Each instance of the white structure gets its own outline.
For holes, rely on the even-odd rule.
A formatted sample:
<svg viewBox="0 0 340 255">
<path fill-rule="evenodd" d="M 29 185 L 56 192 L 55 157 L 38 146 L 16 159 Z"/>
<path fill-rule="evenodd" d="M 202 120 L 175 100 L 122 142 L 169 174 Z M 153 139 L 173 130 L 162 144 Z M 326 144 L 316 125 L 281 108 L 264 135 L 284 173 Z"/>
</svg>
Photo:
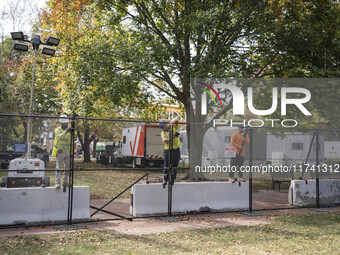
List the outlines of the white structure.
<svg viewBox="0 0 340 255">
<path fill-rule="evenodd" d="M 324 155 L 325 159 L 339 159 L 340 157 L 340 142 L 336 141 L 325 141 L 324 147 L 325 145 Z"/>
<path fill-rule="evenodd" d="M 247 182 L 238 183 L 222 182 L 182 182 L 173 184 L 172 209 L 172 213 L 177 214 L 190 212 L 211 211 L 224 211 L 249 210 L 249 183 Z M 130 213 L 134 216 L 157 215 L 166 215 L 168 212 L 168 188 L 163 189 L 162 184 L 155 183 L 153 184 L 135 184 L 132 189 L 133 198 L 132 205 L 130 208 Z"/>
<path fill-rule="evenodd" d="M 302 206 L 316 206 L 316 180 L 292 180 L 289 190 L 289 202 L 291 205 Z M 330 180 L 332 179 L 319 179 L 319 189 L 320 205 L 331 205 L 340 203 L 340 180 L 338 179 Z"/>
<path fill-rule="evenodd" d="M 313 134 L 297 132 L 285 132 L 281 134 L 273 134 L 266 132 L 262 132 L 261 129 L 253 129 L 253 150 L 252 154 L 253 158 L 253 164 L 299 164 L 305 162 L 312 140 L 313 142 L 308 159 L 308 164 L 314 164 L 316 161 L 316 138 L 313 139 Z M 230 142 L 232 134 L 238 130 L 236 127 L 217 127 L 208 129 L 203 138 L 202 159 L 202 165 L 213 165 L 216 163 L 211 160 L 220 160 L 219 164 L 229 165 L 230 161 L 230 157 L 226 156 L 226 150 L 232 147 L 231 146 Z M 189 157 L 187 148 L 188 144 L 186 132 L 180 132 L 180 138 L 182 143 L 181 152 L 181 156 L 184 163 L 189 163 Z M 320 145 L 319 152 L 319 160 L 322 164 L 324 160 L 324 144 L 325 137 L 320 133 L 319 140 Z M 248 165 L 249 155 L 249 145 L 246 146 L 245 159 L 245 165 Z M 337 149 L 340 156 L 340 142 Z"/>
<path fill-rule="evenodd" d="M 51 222 L 60 221 L 66 221 L 68 213 L 68 189 L 64 193 L 62 189 L 56 189 L 51 187 L 41 188 L 33 188 L 0 188 L 0 225 L 24 224 L 31 223 Z M 89 186 L 75 186 L 73 189 L 73 220 L 81 220 L 83 221 L 90 220 L 90 201 Z"/>
<path fill-rule="evenodd" d="M 266 150 L 267 154 L 266 156 L 267 160 L 272 161 L 277 161 L 277 153 L 282 153 L 280 160 L 282 164 L 295 164 L 302 163 L 306 160 L 311 143 L 313 142 L 312 146 L 308 160 L 308 163 L 312 164 L 316 162 L 316 137 L 313 141 L 313 134 L 297 133 L 285 133 L 281 138 L 280 136 L 268 133 L 267 136 Z M 320 162 L 324 162 L 324 136 L 320 134 L 319 138 L 319 142 L 320 146 L 319 151 L 319 158 Z"/>
</svg>

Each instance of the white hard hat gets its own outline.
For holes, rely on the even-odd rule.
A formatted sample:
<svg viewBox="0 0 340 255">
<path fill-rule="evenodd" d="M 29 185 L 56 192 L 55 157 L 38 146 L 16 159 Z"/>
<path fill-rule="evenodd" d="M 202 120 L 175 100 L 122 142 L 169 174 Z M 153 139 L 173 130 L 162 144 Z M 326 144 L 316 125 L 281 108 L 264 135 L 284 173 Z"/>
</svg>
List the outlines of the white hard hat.
<svg viewBox="0 0 340 255">
<path fill-rule="evenodd" d="M 68 116 L 64 114 L 63 114 L 59 117 L 61 117 L 59 120 L 60 123 L 68 123 L 69 120 L 67 118 Z"/>
</svg>

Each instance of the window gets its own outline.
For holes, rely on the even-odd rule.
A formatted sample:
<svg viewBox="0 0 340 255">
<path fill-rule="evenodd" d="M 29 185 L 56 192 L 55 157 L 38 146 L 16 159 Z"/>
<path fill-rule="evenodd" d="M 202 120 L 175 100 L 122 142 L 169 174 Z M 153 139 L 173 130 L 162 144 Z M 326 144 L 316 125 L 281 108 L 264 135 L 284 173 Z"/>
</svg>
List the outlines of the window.
<svg viewBox="0 0 340 255">
<path fill-rule="evenodd" d="M 303 143 L 292 143 L 292 150 L 303 150 Z"/>
<path fill-rule="evenodd" d="M 230 143 L 231 141 L 231 136 L 225 136 L 225 143 Z"/>
<path fill-rule="evenodd" d="M 126 142 L 126 136 L 123 136 L 123 144 L 127 143 Z"/>
</svg>

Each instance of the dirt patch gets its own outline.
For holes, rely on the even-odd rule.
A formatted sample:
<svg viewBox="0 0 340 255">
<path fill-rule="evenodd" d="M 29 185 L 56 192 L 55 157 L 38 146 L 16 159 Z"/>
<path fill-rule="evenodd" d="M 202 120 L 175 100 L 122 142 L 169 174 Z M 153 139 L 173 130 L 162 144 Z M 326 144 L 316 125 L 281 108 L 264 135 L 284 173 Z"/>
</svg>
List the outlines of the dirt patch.
<svg viewBox="0 0 340 255">
<path fill-rule="evenodd" d="M 84 224 L 87 229 L 85 230 L 71 230 L 66 232 L 94 230 L 111 230 L 119 234 L 134 235 L 139 235 L 152 234 L 176 231 L 182 231 L 196 229 L 219 228 L 230 226 L 253 226 L 263 224 L 270 224 L 271 220 L 264 217 L 256 217 L 240 216 L 234 213 L 222 213 L 220 214 L 209 214 L 168 218 L 153 218 L 135 219 L 131 222 L 126 220 L 120 220 L 97 222 Z M 61 231 L 53 226 L 47 227 L 35 227 L 8 229 L 4 229 L 0 230 L 0 236 L 16 236 L 27 235 L 60 233 Z"/>
</svg>

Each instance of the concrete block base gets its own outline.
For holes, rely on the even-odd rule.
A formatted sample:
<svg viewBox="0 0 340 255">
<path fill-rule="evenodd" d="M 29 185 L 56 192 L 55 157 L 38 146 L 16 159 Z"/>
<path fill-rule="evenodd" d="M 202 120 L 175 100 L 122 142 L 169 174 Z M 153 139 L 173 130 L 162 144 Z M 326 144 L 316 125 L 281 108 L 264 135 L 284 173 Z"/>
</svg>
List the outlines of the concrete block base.
<svg viewBox="0 0 340 255">
<path fill-rule="evenodd" d="M 177 214 L 192 212 L 209 211 L 224 211 L 249 210 L 249 183 L 247 182 L 238 183 L 222 182 L 183 182 L 181 183 L 175 183 L 172 188 L 173 193 L 172 200 L 172 213 Z M 132 189 L 133 198 L 132 205 L 130 208 L 130 212 L 133 216 L 160 215 L 166 215 L 168 212 L 168 186 L 164 190 L 161 184 L 135 184 Z"/>
<path fill-rule="evenodd" d="M 292 180 L 289 190 L 289 202 L 291 205 L 302 206 L 316 206 L 316 180 Z M 320 205 L 331 205 L 340 203 L 340 180 L 336 179 L 319 179 L 319 187 Z"/>
<path fill-rule="evenodd" d="M 54 187 L 38 188 L 28 187 L 30 188 L 0 188 L 0 225 L 24 224 L 31 223 L 66 221 L 67 220 L 68 198 L 68 187 L 65 193 L 62 188 L 56 190 Z M 72 220 L 90 220 L 90 201 L 89 186 L 75 186 L 73 189 L 73 207 Z"/>
</svg>

